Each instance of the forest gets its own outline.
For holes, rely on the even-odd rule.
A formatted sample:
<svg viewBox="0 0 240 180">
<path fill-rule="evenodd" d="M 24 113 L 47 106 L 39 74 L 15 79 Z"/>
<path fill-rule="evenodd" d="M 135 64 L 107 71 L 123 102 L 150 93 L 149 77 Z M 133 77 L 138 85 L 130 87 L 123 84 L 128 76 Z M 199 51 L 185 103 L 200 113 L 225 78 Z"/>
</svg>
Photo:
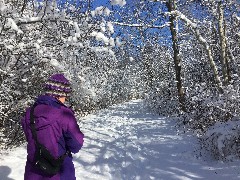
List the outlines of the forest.
<svg viewBox="0 0 240 180">
<path fill-rule="evenodd" d="M 240 2 L 236 0 L 110 0 L 106 1 L 80 0 L 0 0 L 0 123 L 0 149 L 6 149 L 16 147 L 24 143 L 25 139 L 20 123 L 21 118 L 26 108 L 32 104 L 37 96 L 44 93 L 43 84 L 50 75 L 57 72 L 64 73 L 71 81 L 73 91 L 68 103 L 76 111 L 77 115 L 82 117 L 102 109 L 134 99 L 143 99 L 146 108 L 158 115 L 177 119 L 179 129 L 192 132 L 198 137 L 202 147 L 210 152 L 214 158 L 223 160 L 231 158 L 240 157 L 240 69 Z"/>
</svg>

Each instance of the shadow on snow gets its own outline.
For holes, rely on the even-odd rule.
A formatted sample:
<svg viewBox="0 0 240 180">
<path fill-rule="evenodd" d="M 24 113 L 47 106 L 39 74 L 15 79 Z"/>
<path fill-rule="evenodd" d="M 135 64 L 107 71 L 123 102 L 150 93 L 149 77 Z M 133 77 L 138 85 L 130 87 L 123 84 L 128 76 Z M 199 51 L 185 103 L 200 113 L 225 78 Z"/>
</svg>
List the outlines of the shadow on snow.
<svg viewBox="0 0 240 180">
<path fill-rule="evenodd" d="M 80 157 L 76 159 L 77 163 L 81 164 L 86 171 L 91 170 L 93 174 L 98 174 L 100 175 L 109 171 L 108 179 L 113 179 L 136 180 L 141 179 L 145 180 L 152 179 L 164 179 L 162 180 L 181 179 L 187 180 L 196 179 L 206 179 L 206 173 L 209 169 L 201 164 L 194 157 L 194 147 L 194 142 L 187 136 L 178 136 L 172 120 L 155 116 L 148 113 L 144 113 L 141 102 L 136 101 L 130 104 L 126 104 L 116 108 L 114 107 L 102 112 L 90 121 L 83 121 L 83 126 L 87 128 L 86 137 L 86 146 L 81 150 L 93 155 L 95 159 L 91 162 L 85 160 Z M 233 175 L 229 174 L 223 174 L 220 176 L 224 179 L 234 179 Z M 94 135 L 92 137 L 88 136 L 88 132 Z"/>
<path fill-rule="evenodd" d="M 11 169 L 7 166 L 0 166 L 0 179 L 3 180 L 12 180 L 14 179 L 7 177 L 10 175 L 11 171 Z"/>
</svg>

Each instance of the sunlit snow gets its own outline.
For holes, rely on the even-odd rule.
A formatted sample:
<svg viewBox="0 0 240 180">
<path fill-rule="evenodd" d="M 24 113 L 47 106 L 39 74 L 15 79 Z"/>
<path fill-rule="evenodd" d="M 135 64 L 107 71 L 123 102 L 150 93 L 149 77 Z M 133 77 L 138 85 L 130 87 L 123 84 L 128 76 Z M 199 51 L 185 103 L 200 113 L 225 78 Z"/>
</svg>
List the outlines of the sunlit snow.
<svg viewBox="0 0 240 180">
<path fill-rule="evenodd" d="M 97 113 L 91 114 L 83 118 L 79 118 L 79 125 L 85 136 L 85 143 L 80 152 L 74 155 L 74 161 L 77 180 L 128 180 L 132 179 L 137 180 L 189 180 L 198 179 L 211 180 L 215 179 L 222 180 L 230 179 L 232 180 L 240 178 L 239 161 L 226 163 L 217 162 L 212 160 L 200 153 L 197 141 L 192 135 L 184 134 L 178 134 L 175 125 L 175 120 L 164 117 L 155 116 L 144 110 L 142 101 L 135 100 L 130 102 L 119 105 L 113 106 L 105 110 L 102 110 Z M 24 145 L 6 153 L 0 157 L 0 180 L 7 180 L 12 179 L 17 180 L 23 180 L 25 162 L 26 160 L 26 146 Z"/>
</svg>

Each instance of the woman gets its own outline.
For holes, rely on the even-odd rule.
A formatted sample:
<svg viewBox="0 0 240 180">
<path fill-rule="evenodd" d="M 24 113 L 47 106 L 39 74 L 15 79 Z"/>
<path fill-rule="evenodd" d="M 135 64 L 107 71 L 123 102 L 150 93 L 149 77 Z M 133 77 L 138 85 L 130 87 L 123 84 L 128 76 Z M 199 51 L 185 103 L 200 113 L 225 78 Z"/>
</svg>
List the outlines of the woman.
<svg viewBox="0 0 240 180">
<path fill-rule="evenodd" d="M 73 153 L 77 153 L 81 148 L 83 144 L 84 140 L 83 141 L 84 135 L 80 130 L 73 112 L 70 108 L 64 105 L 64 103 L 71 90 L 69 81 L 65 78 L 63 74 L 53 74 L 48 80 L 45 85 L 46 87 L 46 94 L 38 97 L 35 103 L 34 114 L 35 126 L 39 143 L 44 145 L 50 152 L 56 158 L 64 154 L 68 151 Z M 49 176 L 45 174 L 35 167 L 34 158 L 36 148 L 34 139 L 32 135 L 30 123 L 30 108 L 28 108 L 25 115 L 21 121 L 22 126 L 28 143 L 27 146 L 27 158 L 24 177 L 25 180 L 76 180 L 74 166 L 72 161 L 72 157 L 71 153 L 65 158 L 59 173 L 53 176 Z"/>
</svg>

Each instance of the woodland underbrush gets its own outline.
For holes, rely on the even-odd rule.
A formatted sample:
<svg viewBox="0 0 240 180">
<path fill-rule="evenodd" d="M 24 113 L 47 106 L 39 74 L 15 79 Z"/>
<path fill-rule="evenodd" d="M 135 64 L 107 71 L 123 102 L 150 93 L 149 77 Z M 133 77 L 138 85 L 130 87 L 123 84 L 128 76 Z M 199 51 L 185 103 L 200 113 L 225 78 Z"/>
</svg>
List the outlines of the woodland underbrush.
<svg viewBox="0 0 240 180">
<path fill-rule="evenodd" d="M 205 83 L 197 84 L 192 88 L 187 89 L 186 94 L 186 107 L 187 111 L 183 112 L 178 108 L 179 106 L 177 99 L 171 96 L 173 91 L 171 88 L 167 89 L 166 86 L 162 88 L 162 94 L 157 91 L 153 91 L 147 96 L 146 103 L 147 107 L 154 112 L 163 115 L 167 115 L 178 119 L 178 128 L 185 131 L 191 131 L 199 140 L 201 148 L 209 153 L 214 159 L 221 160 L 232 160 L 240 157 L 240 109 L 239 82 L 237 79 L 236 81 L 232 81 L 230 85 L 224 87 L 224 93 L 219 93 L 216 87 L 206 85 Z"/>
</svg>

